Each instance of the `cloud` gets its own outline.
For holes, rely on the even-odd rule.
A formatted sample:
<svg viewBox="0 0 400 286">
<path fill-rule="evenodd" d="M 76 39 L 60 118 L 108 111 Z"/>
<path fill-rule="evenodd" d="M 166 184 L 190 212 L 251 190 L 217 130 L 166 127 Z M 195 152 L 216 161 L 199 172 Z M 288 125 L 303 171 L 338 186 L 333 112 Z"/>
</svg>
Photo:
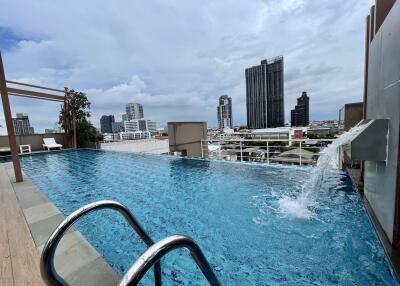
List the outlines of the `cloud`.
<svg viewBox="0 0 400 286">
<path fill-rule="evenodd" d="M 87 92 L 92 103 L 93 122 L 98 125 L 98 117 L 104 114 L 122 114 L 126 102 L 138 101 L 144 105 L 145 114 L 163 123 L 172 120 L 207 120 L 211 126 L 217 125 L 216 108 L 218 97 L 224 93 L 233 97 L 235 124 L 246 124 L 244 68 L 260 63 L 262 59 L 280 55 L 285 56 L 285 112 L 287 120 L 298 96 L 304 90 L 308 91 L 311 99 L 311 118 L 337 118 L 337 111 L 344 103 L 361 100 L 362 90 L 365 16 L 371 3 L 360 0 L 339 1 L 325 0 L 272 0 L 170 1 L 153 0 L 144 2 L 123 0 L 98 2 L 94 0 L 82 1 L 75 0 L 59 2 L 50 1 L 3 0 L 0 12 L 0 22 L 2 42 L 8 43 L 5 49 L 1 45 L 8 79 L 23 78 L 61 88 L 65 86 Z M 57 116 L 38 106 L 31 110 L 30 105 L 20 101 L 12 111 L 28 111 L 31 115 L 31 120 L 40 130 L 52 125 Z"/>
</svg>

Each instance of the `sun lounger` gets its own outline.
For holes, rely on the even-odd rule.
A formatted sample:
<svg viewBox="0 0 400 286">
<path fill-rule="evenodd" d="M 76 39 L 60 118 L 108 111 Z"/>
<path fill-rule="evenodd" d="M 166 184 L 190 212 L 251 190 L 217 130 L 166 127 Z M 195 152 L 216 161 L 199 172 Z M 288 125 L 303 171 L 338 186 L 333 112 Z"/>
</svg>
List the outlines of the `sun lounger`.
<svg viewBox="0 0 400 286">
<path fill-rule="evenodd" d="M 47 149 L 49 151 L 54 148 L 57 148 L 62 149 L 63 146 L 60 144 L 56 143 L 55 139 L 53 138 L 43 138 L 43 140 L 44 144 L 42 145 L 45 150 Z"/>
</svg>

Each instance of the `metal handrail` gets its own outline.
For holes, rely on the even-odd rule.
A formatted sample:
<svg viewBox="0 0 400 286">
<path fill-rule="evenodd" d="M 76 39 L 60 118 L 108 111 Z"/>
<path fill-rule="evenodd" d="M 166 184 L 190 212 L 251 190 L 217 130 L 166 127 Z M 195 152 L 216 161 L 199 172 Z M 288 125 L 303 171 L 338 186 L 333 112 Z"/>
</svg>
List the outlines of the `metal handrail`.
<svg viewBox="0 0 400 286">
<path fill-rule="evenodd" d="M 154 244 L 143 253 L 136 261 L 127 272 L 122 279 L 119 286 L 136 286 L 151 267 L 156 264 L 159 263 L 160 259 L 171 251 L 178 248 L 185 248 L 189 250 L 192 257 L 208 281 L 211 286 L 221 286 L 221 285 L 214 273 L 206 258 L 197 244 L 194 240 L 187 236 L 181 235 L 175 235 L 165 238 Z"/>
<path fill-rule="evenodd" d="M 77 220 L 95 210 L 102 209 L 112 209 L 121 213 L 131 226 L 146 244 L 149 248 L 155 243 L 146 232 L 127 207 L 115 201 L 108 200 L 104 200 L 89 204 L 77 210 L 67 217 L 56 229 L 50 236 L 43 249 L 40 262 L 40 268 L 41 274 L 47 285 L 53 286 L 54 285 L 59 285 L 66 286 L 69 284 L 60 276 L 59 276 L 55 269 L 54 262 L 55 251 L 63 235 Z M 154 264 L 155 286 L 161 286 L 161 269 L 160 262 L 158 261 Z"/>
</svg>

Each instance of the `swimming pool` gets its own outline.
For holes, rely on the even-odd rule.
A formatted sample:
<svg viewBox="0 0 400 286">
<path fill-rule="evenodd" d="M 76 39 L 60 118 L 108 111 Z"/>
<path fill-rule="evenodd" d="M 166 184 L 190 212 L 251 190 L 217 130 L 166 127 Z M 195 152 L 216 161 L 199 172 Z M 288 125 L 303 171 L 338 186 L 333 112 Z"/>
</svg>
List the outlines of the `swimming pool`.
<svg viewBox="0 0 400 286">
<path fill-rule="evenodd" d="M 188 159 L 165 156 L 143 155 L 84 149 L 80 150 L 22 157 L 23 169 L 65 215 L 88 203 L 104 199 L 116 200 L 128 206 L 155 241 L 173 234 L 186 234 L 194 238 L 199 244 L 223 285 L 397 285 L 386 257 L 356 191 L 347 175 L 338 170 L 327 170 L 324 175 L 321 189 L 306 199 L 312 201 L 305 212 L 301 208 L 302 204 L 296 205 L 296 198 L 301 197 L 302 187 L 309 178 L 312 168 Z M 145 246 L 118 214 L 109 210 L 103 210 L 87 216 L 77 227 L 121 276 L 144 250 Z M 168 255 L 162 262 L 164 285 L 208 285 L 186 252 L 182 250 Z M 152 285 L 153 274 L 150 270 L 141 285 Z M 281 207 L 287 198 L 291 199 L 290 209 Z"/>
</svg>

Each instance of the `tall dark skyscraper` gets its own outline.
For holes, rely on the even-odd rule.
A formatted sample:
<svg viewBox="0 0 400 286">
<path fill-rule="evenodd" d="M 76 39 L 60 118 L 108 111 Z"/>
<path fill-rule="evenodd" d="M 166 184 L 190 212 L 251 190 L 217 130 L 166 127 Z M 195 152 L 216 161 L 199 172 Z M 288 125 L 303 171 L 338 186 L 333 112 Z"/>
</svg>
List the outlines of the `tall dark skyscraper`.
<svg viewBox="0 0 400 286">
<path fill-rule="evenodd" d="M 267 60 L 262 60 L 260 65 L 247 68 L 245 72 L 246 78 L 246 94 L 247 122 L 248 128 L 254 129 L 280 127 L 284 125 L 284 66 L 283 57 L 282 56 Z"/>
<path fill-rule="evenodd" d="M 291 110 L 291 126 L 308 126 L 309 124 L 309 97 L 307 96 L 307 92 L 303 92 L 301 96 L 297 100 L 297 105 L 296 105 L 294 110 Z"/>
<path fill-rule="evenodd" d="M 233 125 L 232 116 L 232 99 L 228 95 L 224 95 L 219 97 L 219 106 L 217 107 L 218 121 L 218 126 L 221 131 L 222 131 L 226 128 L 228 128 L 232 129 Z"/>
<path fill-rule="evenodd" d="M 112 126 L 115 121 L 114 116 L 115 115 L 103 115 L 100 119 L 101 132 L 104 133 L 113 133 L 113 129 Z"/>
</svg>

